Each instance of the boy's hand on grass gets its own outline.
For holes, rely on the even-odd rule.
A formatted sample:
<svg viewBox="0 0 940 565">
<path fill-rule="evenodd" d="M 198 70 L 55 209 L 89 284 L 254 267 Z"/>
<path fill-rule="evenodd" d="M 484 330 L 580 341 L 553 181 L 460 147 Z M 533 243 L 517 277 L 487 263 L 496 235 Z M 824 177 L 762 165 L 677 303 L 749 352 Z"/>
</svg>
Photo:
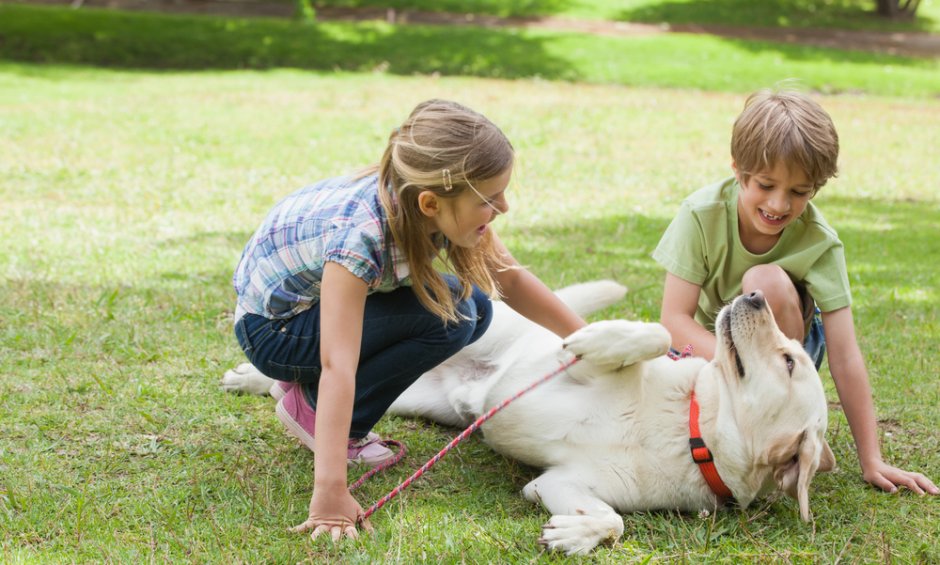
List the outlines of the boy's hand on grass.
<svg viewBox="0 0 940 565">
<path fill-rule="evenodd" d="M 897 492 L 898 487 L 904 487 L 919 495 L 929 494 L 934 495 L 940 494 L 940 489 L 928 478 L 921 473 L 906 471 L 879 461 L 863 467 L 863 476 L 866 481 L 876 487 L 890 493 Z"/>
</svg>

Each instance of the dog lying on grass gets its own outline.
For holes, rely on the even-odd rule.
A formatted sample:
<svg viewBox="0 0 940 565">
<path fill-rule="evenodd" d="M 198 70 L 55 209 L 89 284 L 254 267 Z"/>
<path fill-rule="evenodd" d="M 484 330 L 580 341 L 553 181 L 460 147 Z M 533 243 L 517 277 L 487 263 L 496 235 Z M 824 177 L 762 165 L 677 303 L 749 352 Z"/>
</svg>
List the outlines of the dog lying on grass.
<svg viewBox="0 0 940 565">
<path fill-rule="evenodd" d="M 513 402 L 482 426 L 486 442 L 498 452 L 545 471 L 522 489 L 525 498 L 542 504 L 553 516 L 543 528 L 540 543 L 569 554 L 586 554 L 601 542 L 617 540 L 625 529 L 620 513 L 659 509 L 690 511 L 715 510 L 733 498 L 742 507 L 777 487 L 797 499 L 802 520 L 810 520 L 809 485 L 816 472 L 832 470 L 835 461 L 826 440 L 827 404 L 819 375 L 801 345 L 780 332 L 762 295 L 759 291 L 729 303 L 718 316 L 716 353 L 713 361 L 692 357 L 674 360 L 667 356 L 671 336 L 660 324 L 615 320 L 592 323 L 563 340 L 498 303 L 493 321 L 485 336 L 421 378 L 392 405 L 391 413 L 423 417 L 448 425 L 466 426 L 484 412 L 576 355 L 581 361 Z M 626 290 L 614 282 L 600 281 L 564 288 L 557 294 L 578 313 L 586 315 L 620 300 Z M 274 383 L 247 364 L 225 374 L 222 385 L 226 390 L 264 393 Z"/>
</svg>

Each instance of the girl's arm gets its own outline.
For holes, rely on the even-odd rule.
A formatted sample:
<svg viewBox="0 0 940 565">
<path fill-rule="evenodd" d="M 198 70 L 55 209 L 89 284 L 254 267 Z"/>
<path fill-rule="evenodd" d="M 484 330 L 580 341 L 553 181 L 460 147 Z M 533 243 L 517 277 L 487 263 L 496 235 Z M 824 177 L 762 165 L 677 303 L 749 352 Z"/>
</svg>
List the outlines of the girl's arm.
<svg viewBox="0 0 940 565">
<path fill-rule="evenodd" d="M 322 533 L 329 533 L 335 541 L 344 536 L 357 537 L 356 523 L 364 511 L 348 491 L 346 480 L 347 468 L 347 445 L 351 424 L 355 387 L 355 376 L 358 369 L 367 284 L 338 263 L 326 263 L 323 274 L 320 301 L 320 343 L 322 370 L 319 385 L 315 424 L 316 443 L 314 488 L 307 521 L 296 527 L 295 531 L 312 531 L 311 537 L 315 538 Z M 372 529 L 367 522 L 365 528 Z"/>
<path fill-rule="evenodd" d="M 561 337 L 566 337 L 575 331 L 586 325 L 585 321 L 565 304 L 543 283 L 534 275 L 519 265 L 494 233 L 494 244 L 497 251 L 501 253 L 508 263 L 515 268 L 493 271 L 493 276 L 499 284 L 505 303 L 527 318 Z"/>
<path fill-rule="evenodd" d="M 903 486 L 919 494 L 936 494 L 940 492 L 931 480 L 919 473 L 906 471 L 887 464 L 883 461 L 877 438 L 877 430 L 871 390 L 867 370 L 856 339 L 851 309 L 847 307 L 822 314 L 824 330 L 829 360 L 829 369 L 855 442 L 858 456 L 865 480 L 875 486 L 889 492 L 897 491 L 897 486 Z"/>
<path fill-rule="evenodd" d="M 716 337 L 693 318 L 697 308 L 701 286 L 691 283 L 672 274 L 667 272 L 664 287 L 660 322 L 671 334 L 673 348 L 681 352 L 686 346 L 691 345 L 695 356 L 711 360 L 714 356 L 716 344 Z"/>
</svg>

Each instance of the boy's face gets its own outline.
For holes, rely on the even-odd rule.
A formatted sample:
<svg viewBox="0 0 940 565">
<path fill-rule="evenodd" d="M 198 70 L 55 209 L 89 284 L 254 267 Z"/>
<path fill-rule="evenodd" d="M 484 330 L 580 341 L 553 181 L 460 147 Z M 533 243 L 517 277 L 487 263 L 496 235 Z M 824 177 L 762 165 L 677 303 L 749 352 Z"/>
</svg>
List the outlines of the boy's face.
<svg viewBox="0 0 940 565">
<path fill-rule="evenodd" d="M 772 168 L 759 171 L 751 175 L 745 183 L 742 176 L 733 163 L 735 174 L 741 186 L 738 199 L 738 215 L 741 240 L 748 248 L 755 247 L 763 249 L 767 243 L 775 243 L 783 229 L 802 214 L 814 193 L 814 185 L 799 167 L 790 167 L 778 161 Z"/>
</svg>

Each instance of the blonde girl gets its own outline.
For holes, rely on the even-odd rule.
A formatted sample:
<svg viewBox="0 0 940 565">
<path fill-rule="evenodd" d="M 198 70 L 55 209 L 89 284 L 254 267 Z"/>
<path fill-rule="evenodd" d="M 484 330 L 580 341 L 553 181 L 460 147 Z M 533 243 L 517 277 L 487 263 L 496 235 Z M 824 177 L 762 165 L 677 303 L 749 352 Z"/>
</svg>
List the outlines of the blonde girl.
<svg viewBox="0 0 940 565">
<path fill-rule="evenodd" d="M 354 175 L 325 180 L 297 191 L 276 205 L 249 241 L 233 276 L 237 299 L 235 334 L 248 359 L 263 373 L 279 381 L 271 389 L 278 399 L 276 414 L 289 431 L 314 453 L 315 477 L 308 519 L 293 530 L 310 531 L 313 538 L 328 532 L 334 540 L 358 535 L 357 525 L 364 510 L 348 491 L 345 471 L 349 463 L 378 464 L 393 455 L 371 429 L 397 397 L 420 376 L 484 334 L 492 315 L 491 299 L 499 297 L 518 312 L 563 337 L 583 326 L 585 322 L 556 298 L 548 288 L 513 259 L 489 224 L 509 209 L 506 192 L 513 169 L 514 151 L 504 133 L 484 116 L 453 101 L 431 100 L 419 104 L 391 137 L 379 164 Z"/>
</svg>

